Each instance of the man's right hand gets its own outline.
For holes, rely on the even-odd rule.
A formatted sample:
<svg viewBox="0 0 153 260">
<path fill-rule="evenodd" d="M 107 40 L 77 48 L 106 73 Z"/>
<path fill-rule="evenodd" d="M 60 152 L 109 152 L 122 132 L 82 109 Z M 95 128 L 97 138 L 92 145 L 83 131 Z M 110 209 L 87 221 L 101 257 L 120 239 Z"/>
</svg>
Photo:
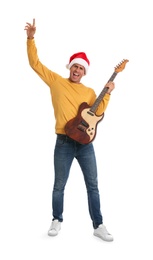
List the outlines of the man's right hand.
<svg viewBox="0 0 153 260">
<path fill-rule="evenodd" d="M 35 19 L 33 19 L 33 24 L 27 23 L 26 24 L 25 29 L 23 29 L 27 31 L 27 38 L 29 39 L 33 39 L 34 37 L 34 35 L 36 31 L 35 23 Z"/>
</svg>

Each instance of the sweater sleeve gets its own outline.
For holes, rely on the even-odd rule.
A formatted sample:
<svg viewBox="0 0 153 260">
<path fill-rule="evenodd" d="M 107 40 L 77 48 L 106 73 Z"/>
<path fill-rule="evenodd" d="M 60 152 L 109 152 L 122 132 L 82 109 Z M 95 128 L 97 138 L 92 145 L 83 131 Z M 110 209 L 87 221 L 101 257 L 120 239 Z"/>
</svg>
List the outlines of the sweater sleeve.
<svg viewBox="0 0 153 260">
<path fill-rule="evenodd" d="M 98 116 L 104 113 L 108 105 L 110 99 L 110 95 L 106 93 L 104 97 L 103 98 L 103 99 L 100 103 L 96 112 L 96 113 Z"/>
<path fill-rule="evenodd" d="M 50 87 L 51 83 L 57 78 L 55 77 L 59 75 L 50 70 L 44 65 L 41 63 L 38 57 L 37 50 L 34 39 L 27 39 L 27 52 L 29 63 L 31 67 L 45 83 Z"/>
</svg>

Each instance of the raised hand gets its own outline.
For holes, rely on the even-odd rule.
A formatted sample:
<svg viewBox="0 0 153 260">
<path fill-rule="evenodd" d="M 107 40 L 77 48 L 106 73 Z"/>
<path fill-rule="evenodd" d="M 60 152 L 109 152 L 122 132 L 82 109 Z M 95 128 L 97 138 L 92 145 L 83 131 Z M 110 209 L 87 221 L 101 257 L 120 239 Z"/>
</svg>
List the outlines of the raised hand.
<svg viewBox="0 0 153 260">
<path fill-rule="evenodd" d="M 34 37 L 34 35 L 36 31 L 35 23 L 35 19 L 33 19 L 33 23 L 32 24 L 28 23 L 26 23 L 26 25 L 24 29 L 25 31 L 26 29 L 28 39 L 33 39 Z"/>
</svg>

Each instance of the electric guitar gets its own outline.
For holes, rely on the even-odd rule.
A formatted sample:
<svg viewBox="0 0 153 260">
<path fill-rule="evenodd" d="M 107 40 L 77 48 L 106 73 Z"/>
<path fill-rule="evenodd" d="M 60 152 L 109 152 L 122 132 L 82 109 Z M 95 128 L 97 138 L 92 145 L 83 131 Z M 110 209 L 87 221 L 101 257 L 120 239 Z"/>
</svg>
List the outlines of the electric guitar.
<svg viewBox="0 0 153 260">
<path fill-rule="evenodd" d="M 81 103 L 78 110 L 77 116 L 66 123 L 65 128 L 66 135 L 70 137 L 72 139 L 82 144 L 87 144 L 93 141 L 95 138 L 97 130 L 97 125 L 104 117 L 104 112 L 102 115 L 98 116 L 96 115 L 96 111 L 100 103 L 107 92 L 108 91 L 108 87 L 104 87 L 100 94 L 92 106 L 90 106 L 85 102 Z M 125 59 L 117 65 L 112 75 L 108 81 L 113 81 L 117 75 L 117 74 L 123 70 L 124 70 L 126 63 L 130 60 Z"/>
</svg>

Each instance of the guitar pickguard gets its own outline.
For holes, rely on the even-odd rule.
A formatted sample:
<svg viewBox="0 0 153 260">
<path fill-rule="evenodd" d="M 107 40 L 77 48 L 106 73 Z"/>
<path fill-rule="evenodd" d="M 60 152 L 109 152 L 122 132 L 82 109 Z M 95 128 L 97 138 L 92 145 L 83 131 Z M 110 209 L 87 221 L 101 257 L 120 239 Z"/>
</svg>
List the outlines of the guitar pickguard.
<svg viewBox="0 0 153 260">
<path fill-rule="evenodd" d="M 86 128 L 86 132 L 88 135 L 90 139 L 90 141 L 93 139 L 96 133 L 96 128 L 97 124 L 101 119 L 102 121 L 103 115 L 99 116 L 97 116 L 93 113 L 91 112 L 89 108 L 84 109 L 81 113 L 81 117 L 83 118 L 87 125 Z M 85 129 L 85 126 L 84 127 Z"/>
</svg>

